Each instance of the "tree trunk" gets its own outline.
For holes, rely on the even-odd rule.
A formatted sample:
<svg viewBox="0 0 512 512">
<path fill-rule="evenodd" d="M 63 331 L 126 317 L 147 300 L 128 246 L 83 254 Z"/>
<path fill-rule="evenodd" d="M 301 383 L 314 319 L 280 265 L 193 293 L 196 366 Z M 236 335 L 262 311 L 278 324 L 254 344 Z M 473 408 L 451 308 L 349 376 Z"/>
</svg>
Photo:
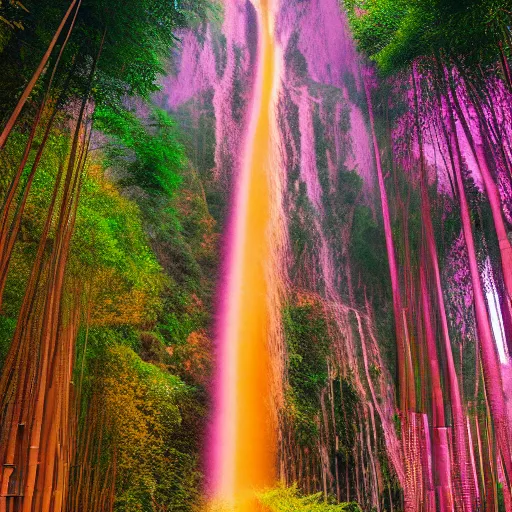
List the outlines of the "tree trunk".
<svg viewBox="0 0 512 512">
<path fill-rule="evenodd" d="M 46 52 L 40 62 L 33 76 L 27 85 L 0 136 L 0 150 L 4 148 L 6 142 L 9 135 L 12 130 L 21 111 L 45 67 L 56 44 L 61 32 L 65 25 L 71 13 L 77 2 L 77 0 L 72 0 L 72 1 L 54 35 Z"/>
<path fill-rule="evenodd" d="M 414 380 L 412 376 L 408 375 L 406 359 L 407 349 L 405 345 L 405 341 L 403 329 L 401 293 L 393 239 L 387 194 L 384 181 L 380 152 L 375 131 L 375 124 L 371 96 L 371 92 L 367 80 L 364 80 L 364 84 L 369 114 L 370 123 L 377 173 L 380 194 L 385 236 L 392 290 L 395 327 L 397 347 L 397 353 L 400 409 L 404 415 L 409 408 L 415 408 L 415 399 Z"/>
<path fill-rule="evenodd" d="M 508 237 L 507 231 L 503 217 L 500 194 L 488 164 L 483 145 L 484 137 L 483 127 L 480 120 L 477 115 L 476 125 L 479 140 L 476 140 L 472 133 L 459 102 L 457 95 L 457 91 L 451 86 L 451 97 L 456 111 L 473 154 L 478 166 L 489 202 L 493 218 L 496 233 L 498 240 L 501 259 L 501 266 L 506 290 L 508 307 L 512 308 L 512 247 Z"/>
<path fill-rule="evenodd" d="M 460 150 L 456 132 L 456 127 L 452 109 L 452 98 L 448 89 L 448 104 L 446 109 L 449 119 L 448 131 L 450 139 L 450 144 L 461 212 L 461 218 L 469 262 L 469 267 L 471 278 L 477 328 L 486 393 L 495 429 L 497 445 L 503 460 L 506 475 L 509 487 L 512 474 L 512 461 L 509 442 L 509 427 L 503 390 L 503 386 L 500 367 L 486 306 L 478 265 L 471 221 L 470 211 L 466 196 L 462 175 Z"/>
</svg>

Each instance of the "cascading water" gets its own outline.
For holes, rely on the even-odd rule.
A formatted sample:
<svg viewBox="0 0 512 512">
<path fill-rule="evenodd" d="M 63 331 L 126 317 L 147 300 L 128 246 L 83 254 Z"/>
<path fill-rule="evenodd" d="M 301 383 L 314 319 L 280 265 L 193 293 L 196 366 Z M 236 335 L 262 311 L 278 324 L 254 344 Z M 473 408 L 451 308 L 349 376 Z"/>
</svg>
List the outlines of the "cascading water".
<svg viewBox="0 0 512 512">
<path fill-rule="evenodd" d="M 217 214 L 226 230 L 217 323 L 218 350 L 208 468 L 209 490 L 214 499 L 246 510 L 255 507 L 252 493 L 278 480 L 297 484 L 305 492 L 322 492 L 344 501 L 356 500 L 364 510 L 469 511 L 487 499 L 497 504 L 497 481 L 507 502 L 507 414 L 511 415 L 509 307 L 504 291 L 493 285 L 495 273 L 509 279 L 510 244 L 506 239 L 511 207 L 499 197 L 510 197 L 506 164 L 489 170 L 479 117 L 461 84 L 443 98 L 420 93 L 433 79 L 413 69 L 412 83 L 401 77 L 394 84 L 404 95 L 394 93 L 373 103 L 375 79 L 358 56 L 338 0 L 230 0 L 225 2 L 223 28 L 208 24 L 182 34 L 182 46 L 175 59 L 176 71 L 165 79 L 162 101 L 197 136 L 194 147 L 204 177 L 231 207 Z M 466 245 L 472 245 L 467 215 L 464 237 L 453 237 L 445 255 L 437 239 L 441 213 L 431 211 L 431 190 L 435 175 L 439 205 L 458 197 L 469 177 L 480 193 L 488 193 L 503 265 L 486 259 L 478 269 L 475 248 L 470 266 Z M 293 336 L 304 336 L 300 341 L 318 356 L 305 407 L 297 393 L 293 372 L 308 354 L 296 353 Z M 471 305 L 480 280 L 486 288 L 477 293 L 480 326 L 492 326 L 479 334 L 485 349 L 482 360 L 458 351 L 454 337 L 474 339 L 475 321 Z M 417 199 L 424 227 L 411 235 L 422 239 L 411 257 L 409 223 L 414 221 L 410 198 Z M 498 82 L 495 89 L 497 125 L 503 125 L 510 115 L 501 96 L 508 94 Z M 360 264 L 358 257 L 379 265 L 378 251 L 395 261 L 376 270 Z M 479 416 L 471 411 L 486 393 L 493 409 Z M 465 390 L 462 369 L 471 364 L 476 390 Z M 371 282 L 366 274 L 380 273 L 389 281 Z M 490 417 L 498 418 L 498 437 L 494 440 Z M 510 157 L 509 143 L 503 145 L 504 162 Z M 393 126 L 384 117 L 395 109 Z M 481 385 L 478 365 L 486 365 Z M 300 368 L 300 377 L 307 381 L 307 368 Z M 398 391 L 392 376 L 400 372 Z M 288 331 L 299 322 L 299 334 Z M 381 215 L 390 221 L 382 230 Z M 205 143 L 207 127 L 213 143 Z M 498 177 L 498 189 L 493 183 L 493 171 Z M 452 167 L 457 168 L 458 191 Z M 502 459 L 493 452 L 499 444 Z M 453 204 L 442 215 L 452 215 Z M 321 325 L 318 333 L 308 324 Z M 451 121 L 448 111 L 458 109 Z M 498 143 L 497 131 L 489 140 Z M 363 252 L 353 253 L 360 243 Z"/>
<path fill-rule="evenodd" d="M 214 414 L 208 459 L 209 494 L 218 501 L 232 505 L 244 499 L 248 492 L 274 483 L 279 478 L 289 483 L 296 480 L 301 486 L 378 506 L 383 489 L 380 462 L 374 453 L 380 443 L 384 443 L 394 470 L 403 481 L 401 449 L 393 426 L 393 398 L 391 380 L 385 369 L 378 385 L 370 377 L 371 367 L 385 368 L 374 333 L 371 308 L 359 312 L 352 307 L 354 292 L 348 250 L 351 226 L 336 195 L 344 192 L 339 181 L 345 171 L 355 170 L 361 179 L 364 198 L 373 195 L 373 159 L 370 138 L 364 116 L 365 102 L 358 57 L 336 0 L 318 0 L 312 5 L 299 2 L 249 2 L 234 0 L 226 2 L 222 36 L 211 26 L 183 34 L 181 52 L 176 56 L 177 72 L 165 80 L 163 101 L 192 126 L 204 126 L 204 118 L 215 117 L 215 180 L 222 183 L 232 198 L 227 220 L 217 336 L 217 373 L 214 385 Z M 297 301 L 319 301 L 333 340 L 330 379 L 350 380 L 360 401 L 355 420 L 359 426 L 357 447 L 351 462 L 357 473 L 345 466 L 346 474 L 333 474 L 330 467 L 336 458 L 327 442 L 339 436 L 327 413 L 335 397 L 333 382 L 324 408 L 322 443 L 312 451 L 295 441 L 281 412 L 287 380 L 283 350 L 282 316 L 285 303 Z M 311 240 L 297 255 L 293 231 L 303 229 Z M 332 229 L 328 220 L 334 216 L 341 219 L 339 231 Z M 320 469 L 310 472 L 308 459 Z M 363 497 L 363 487 L 371 491 Z"/>
<path fill-rule="evenodd" d="M 0 124 L 0 166 L 0 371 L 0 512 L 89 512 L 151 510 L 234 512 L 321 510 L 380 512 L 512 512 L 512 15 L 507 0 L 159 0 L 114 2 L 116 16 L 110 16 L 102 0 L 0 2 Z M 149 98 L 164 63 L 168 66 L 161 94 Z"/>
<path fill-rule="evenodd" d="M 277 426 L 274 399 L 275 381 L 273 349 L 279 344 L 277 322 L 279 277 L 276 271 L 276 251 L 279 245 L 273 224 L 278 218 L 275 214 L 279 204 L 279 186 L 275 179 L 279 174 L 279 160 L 275 151 L 276 131 L 276 94 L 279 81 L 279 53 L 274 42 L 274 17 L 272 0 L 261 0 L 255 3 L 258 40 L 255 61 L 255 77 L 248 108 L 244 141 L 239 147 L 242 154 L 240 169 L 235 181 L 228 239 L 227 259 L 228 265 L 222 292 L 224 305 L 221 309 L 218 330 L 218 371 L 211 444 L 212 453 L 209 470 L 211 496 L 213 501 L 243 511 L 256 509 L 253 493 L 273 484 L 276 480 Z"/>
</svg>

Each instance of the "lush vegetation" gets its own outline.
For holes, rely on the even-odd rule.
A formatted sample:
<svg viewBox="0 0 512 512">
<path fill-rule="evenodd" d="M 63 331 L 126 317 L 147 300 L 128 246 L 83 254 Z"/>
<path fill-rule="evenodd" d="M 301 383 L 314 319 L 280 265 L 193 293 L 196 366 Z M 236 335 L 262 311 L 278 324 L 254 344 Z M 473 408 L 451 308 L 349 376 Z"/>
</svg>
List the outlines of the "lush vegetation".
<svg viewBox="0 0 512 512">
<path fill-rule="evenodd" d="M 509 323 L 512 291 L 510 220 L 508 209 L 510 180 L 510 120 L 508 116 L 512 86 L 510 67 L 512 44 L 510 28 L 512 14 L 507 2 L 482 0 L 468 1 L 432 0 L 349 0 L 345 3 L 358 46 L 374 63 L 383 80 L 376 88 L 368 77 L 364 77 L 372 131 L 379 139 L 374 146 L 390 273 L 392 281 L 397 362 L 399 409 L 402 415 L 419 407 L 429 415 L 430 424 L 444 425 L 450 412 L 457 447 L 452 463 L 462 470 L 452 477 L 454 482 L 469 480 L 463 469 L 469 459 L 468 442 L 475 445 L 472 432 L 464 428 L 467 421 L 480 422 L 485 408 L 493 419 L 494 452 L 498 453 L 507 474 L 512 474 L 509 432 L 501 426 L 510 422 L 505 412 L 506 392 L 500 379 L 500 362 L 495 355 L 500 336 L 493 335 L 489 301 L 490 279 L 496 283 L 496 303 L 505 322 Z M 507 484 L 487 486 L 484 474 L 479 483 L 486 497 L 466 495 L 460 499 L 468 510 L 477 507 L 480 499 L 488 506 L 510 508 L 510 490 Z M 434 471 L 447 474 L 452 470 L 438 459 Z M 415 489 L 404 487 L 405 501 L 415 500 Z M 422 362 L 423 349 L 428 353 L 428 376 Z M 443 442 L 437 440 L 433 450 L 447 450 Z M 431 148 L 439 152 L 442 162 L 432 159 Z M 406 469 L 412 454 L 405 452 L 404 463 Z M 385 157 L 381 159 L 381 147 L 390 148 Z M 451 499 L 452 490 L 447 487 L 442 492 Z M 407 435 L 402 421 L 399 435 Z M 479 394 L 483 383 L 487 397 Z M 448 282 L 441 282 L 441 275 L 449 276 Z M 422 304 L 413 306 L 419 296 Z M 479 404 L 473 410 L 467 403 Z M 488 466 L 485 475 L 494 473 Z M 483 367 L 474 366 L 479 359 Z"/>
<path fill-rule="evenodd" d="M 268 491 L 260 496 L 261 501 L 272 512 L 360 512 L 360 507 L 354 503 L 347 503 L 335 504 L 326 502 L 321 493 L 307 496 L 302 496 L 298 491 L 296 485 L 289 488 L 282 487 Z"/>
<path fill-rule="evenodd" d="M 210 342 L 207 329 L 216 264 L 216 225 L 208 210 L 202 186 L 186 156 L 181 137 L 171 117 L 148 102 L 174 43 L 176 30 L 220 13 L 212 2 L 109 2 L 85 0 L 72 2 L 0 2 L 0 103 L 3 149 L 0 153 L 1 243 L 0 386 L 0 442 L 2 506 L 40 507 L 45 510 L 94 511 L 193 510 L 202 499 L 199 447 L 206 408 L 205 388 L 210 370 Z M 36 447 L 40 470 L 35 471 L 34 458 L 20 449 L 26 443 Z M 22 431 L 17 424 L 30 426 Z"/>
<path fill-rule="evenodd" d="M 348 0 L 344 2 L 349 10 L 352 27 L 361 49 L 371 57 L 385 73 L 391 73 L 406 66 L 419 57 L 443 57 L 464 59 L 468 65 L 494 65 L 500 56 L 505 59 L 510 56 L 511 47 L 510 24 L 512 14 L 509 3 L 505 0 L 380 0 Z"/>
<path fill-rule="evenodd" d="M 327 330 L 327 321 L 320 301 L 314 296 L 301 296 L 298 300 L 298 304 L 285 309 L 284 325 L 288 354 L 288 407 L 287 411 L 294 427 L 299 445 L 313 445 L 317 440 L 319 433 L 319 419 L 321 414 L 320 395 L 327 383 L 328 377 L 327 357 L 329 352 L 329 336 Z"/>
</svg>

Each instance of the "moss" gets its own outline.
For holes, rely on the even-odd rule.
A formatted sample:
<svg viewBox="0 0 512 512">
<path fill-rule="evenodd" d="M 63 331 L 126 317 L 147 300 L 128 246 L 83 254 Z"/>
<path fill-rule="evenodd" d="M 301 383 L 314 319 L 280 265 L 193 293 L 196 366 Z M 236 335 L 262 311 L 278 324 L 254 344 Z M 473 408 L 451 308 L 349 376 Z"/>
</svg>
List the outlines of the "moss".
<svg viewBox="0 0 512 512">
<path fill-rule="evenodd" d="M 16 325 L 16 320 L 13 318 L 0 315 L 0 370 L 1 370 L 9 349 L 10 344 Z"/>
<path fill-rule="evenodd" d="M 301 297 L 298 303 L 288 305 L 285 309 L 283 314 L 285 335 L 288 357 L 288 364 L 287 368 L 288 382 L 286 413 L 292 422 L 298 442 L 304 445 L 314 445 L 318 434 L 318 425 L 320 410 L 320 392 L 326 385 L 328 376 L 326 360 L 329 348 L 329 338 L 327 328 L 327 323 L 320 305 L 314 298 Z"/>
</svg>

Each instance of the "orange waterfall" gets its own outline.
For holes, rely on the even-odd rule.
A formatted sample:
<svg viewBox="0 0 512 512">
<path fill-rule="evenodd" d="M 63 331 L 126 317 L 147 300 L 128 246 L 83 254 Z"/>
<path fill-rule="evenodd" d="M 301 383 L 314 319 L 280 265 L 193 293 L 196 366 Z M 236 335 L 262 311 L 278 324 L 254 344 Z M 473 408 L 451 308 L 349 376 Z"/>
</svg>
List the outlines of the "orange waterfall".
<svg viewBox="0 0 512 512">
<path fill-rule="evenodd" d="M 276 466 L 277 426 L 274 411 L 276 373 L 273 349 L 275 345 L 275 326 L 278 321 L 279 308 L 276 303 L 278 279 L 274 274 L 276 245 L 273 241 L 277 216 L 275 203 L 278 196 L 274 173 L 278 175 L 278 162 L 275 156 L 275 103 L 279 84 L 278 77 L 279 58 L 273 35 L 272 0 L 255 0 L 254 5 L 258 15 L 259 43 L 256 76 L 248 122 L 242 165 L 238 179 L 231 236 L 231 262 L 224 292 L 225 307 L 219 336 L 220 354 L 218 362 L 220 374 L 215 429 L 215 455 L 212 469 L 212 492 L 214 501 L 230 509 L 244 512 L 259 509 L 254 497 L 255 492 L 276 483 Z"/>
</svg>

